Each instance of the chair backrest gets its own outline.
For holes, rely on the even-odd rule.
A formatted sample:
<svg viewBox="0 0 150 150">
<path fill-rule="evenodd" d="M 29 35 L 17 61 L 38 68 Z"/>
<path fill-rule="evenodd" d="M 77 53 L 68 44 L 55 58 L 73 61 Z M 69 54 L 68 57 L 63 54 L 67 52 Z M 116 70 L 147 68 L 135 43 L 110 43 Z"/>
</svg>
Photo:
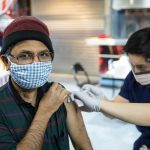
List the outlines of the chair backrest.
<svg viewBox="0 0 150 150">
<path fill-rule="evenodd" d="M 75 80 L 77 85 L 81 88 L 84 84 L 90 84 L 91 82 L 89 78 L 88 74 L 82 65 L 78 62 L 74 64 L 73 64 L 72 68 L 73 72 L 73 76 Z M 81 76 L 82 74 L 82 78 Z M 84 81 L 83 79 L 84 77 Z"/>
</svg>

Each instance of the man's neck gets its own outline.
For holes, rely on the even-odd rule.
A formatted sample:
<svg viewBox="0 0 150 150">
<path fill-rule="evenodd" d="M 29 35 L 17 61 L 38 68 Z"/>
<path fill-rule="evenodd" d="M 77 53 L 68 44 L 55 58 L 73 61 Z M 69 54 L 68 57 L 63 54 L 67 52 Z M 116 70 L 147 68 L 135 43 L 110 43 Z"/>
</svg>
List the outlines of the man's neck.
<svg viewBox="0 0 150 150">
<path fill-rule="evenodd" d="M 13 80 L 12 78 L 11 80 L 13 85 L 18 92 L 21 97 L 25 102 L 29 103 L 33 106 L 37 105 L 36 104 L 37 92 L 37 88 L 35 89 L 23 89 L 18 86 Z"/>
</svg>

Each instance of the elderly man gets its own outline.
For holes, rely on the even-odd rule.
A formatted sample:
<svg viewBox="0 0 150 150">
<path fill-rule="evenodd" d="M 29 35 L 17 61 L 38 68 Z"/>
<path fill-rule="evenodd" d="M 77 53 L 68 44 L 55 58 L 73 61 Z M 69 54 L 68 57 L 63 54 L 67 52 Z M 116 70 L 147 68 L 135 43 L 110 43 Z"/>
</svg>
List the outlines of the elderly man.
<svg viewBox="0 0 150 150">
<path fill-rule="evenodd" d="M 48 77 L 52 69 L 52 61 L 54 57 L 54 53 L 50 38 L 48 29 L 45 24 L 35 17 L 29 16 L 23 16 L 17 18 L 12 22 L 8 26 L 4 31 L 2 51 L 1 50 L 2 59 L 10 73 L 9 82 L 0 88 L 0 149 L 5 150 L 11 149 L 24 150 L 69 150 L 69 146 L 68 133 L 75 149 L 86 150 L 91 150 L 92 147 L 87 134 L 80 111 L 73 102 L 66 103 L 69 92 L 63 88 L 59 83 L 48 83 Z"/>
</svg>

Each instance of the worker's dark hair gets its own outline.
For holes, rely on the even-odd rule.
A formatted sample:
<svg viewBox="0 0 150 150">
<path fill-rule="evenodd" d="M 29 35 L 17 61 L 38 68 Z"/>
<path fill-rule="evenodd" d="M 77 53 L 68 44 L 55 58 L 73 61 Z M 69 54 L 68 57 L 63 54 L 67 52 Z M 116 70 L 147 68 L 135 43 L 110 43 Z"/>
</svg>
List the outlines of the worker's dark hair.
<svg viewBox="0 0 150 150">
<path fill-rule="evenodd" d="M 135 54 L 143 56 L 146 60 L 150 60 L 150 27 L 146 27 L 148 28 L 144 28 L 137 31 L 132 34 L 129 38 L 124 48 L 125 52 L 128 54 Z"/>
</svg>

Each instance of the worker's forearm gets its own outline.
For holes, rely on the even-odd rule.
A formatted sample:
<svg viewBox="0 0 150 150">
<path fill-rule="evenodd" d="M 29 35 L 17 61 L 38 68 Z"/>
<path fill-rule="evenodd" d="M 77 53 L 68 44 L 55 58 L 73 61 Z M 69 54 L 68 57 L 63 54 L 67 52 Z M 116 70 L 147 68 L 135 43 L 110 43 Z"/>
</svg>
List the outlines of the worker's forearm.
<svg viewBox="0 0 150 150">
<path fill-rule="evenodd" d="M 17 150 L 41 150 L 42 144 L 43 144 L 43 140 L 45 132 L 49 119 L 50 116 L 49 116 L 45 114 L 39 109 L 36 114 L 34 118 L 32 123 L 23 139 L 17 144 Z"/>
<path fill-rule="evenodd" d="M 101 102 L 101 111 L 105 113 L 109 114 L 115 117 L 125 121 L 128 122 L 138 125 L 145 126 L 150 126 L 150 104 L 148 103 L 116 103 L 111 101 L 103 100 Z"/>
</svg>

